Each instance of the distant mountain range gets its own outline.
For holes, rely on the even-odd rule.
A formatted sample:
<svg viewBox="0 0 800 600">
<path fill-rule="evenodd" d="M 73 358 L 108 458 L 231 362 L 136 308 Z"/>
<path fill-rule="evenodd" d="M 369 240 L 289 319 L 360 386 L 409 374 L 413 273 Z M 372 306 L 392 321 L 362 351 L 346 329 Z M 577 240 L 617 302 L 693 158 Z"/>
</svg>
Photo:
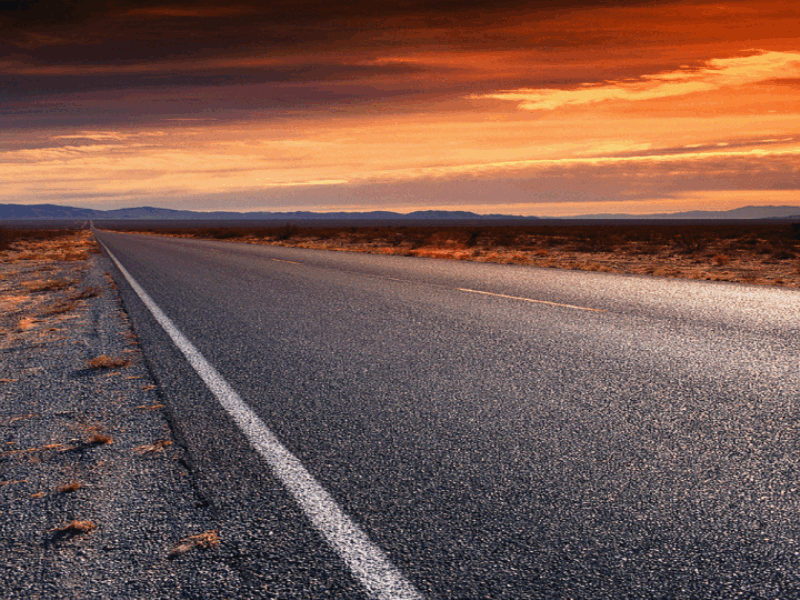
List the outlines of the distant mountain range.
<svg viewBox="0 0 800 600">
<path fill-rule="evenodd" d="M 780 206 L 747 206 L 725 211 L 702 211 L 698 210 L 673 213 L 659 213 L 640 215 L 627 214 L 623 213 L 605 214 L 601 213 L 577 216 L 570 218 L 583 219 L 635 219 L 640 220 L 645 219 L 649 220 L 656 219 L 721 219 L 725 220 L 734 219 L 752 220 L 761 219 L 800 219 L 800 206 L 793 206 L 784 205 Z"/>
<path fill-rule="evenodd" d="M 536 219 L 536 217 L 513 217 L 506 215 L 483 215 L 466 211 L 444 211 L 432 210 L 401 213 L 388 211 L 344 212 L 321 213 L 305 211 L 281 212 L 243 212 L 223 211 L 205 212 L 147 207 L 141 207 L 110 210 L 100 210 L 45 204 L 34 205 L 0 204 L 0 220 L 35 220 L 39 219 L 56 220 L 62 219 L 77 220 L 235 220 L 273 220 L 285 222 L 292 221 L 322 220 L 331 221 L 358 220 L 378 221 L 393 220 L 471 220 L 494 219 Z"/>
<path fill-rule="evenodd" d="M 47 204 L 30 205 L 12 204 L 0 204 L 0 220 L 187 220 L 248 220 L 294 222 L 314 220 L 337 221 L 431 221 L 538 220 L 538 218 L 496 214 L 484 215 L 466 211 L 448 211 L 432 210 L 403 213 L 384 211 L 323 213 L 303 211 L 285 212 L 240 212 L 226 211 L 204 212 L 148 207 L 141 207 L 110 210 L 99 210 Z M 747 206 L 727 211 L 694 211 L 637 215 L 621 213 L 609 214 L 593 214 L 567 217 L 571 220 L 627 219 L 634 220 L 719 219 L 723 220 L 738 219 L 750 220 L 757 219 L 800 219 L 800 206 Z"/>
</svg>

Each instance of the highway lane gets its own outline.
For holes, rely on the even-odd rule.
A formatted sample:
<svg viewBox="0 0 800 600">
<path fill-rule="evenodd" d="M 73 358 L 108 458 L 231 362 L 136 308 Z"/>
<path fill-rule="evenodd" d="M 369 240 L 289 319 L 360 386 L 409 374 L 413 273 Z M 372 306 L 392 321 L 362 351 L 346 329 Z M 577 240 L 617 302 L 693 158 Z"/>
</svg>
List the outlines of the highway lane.
<svg viewBox="0 0 800 600">
<path fill-rule="evenodd" d="M 419 591 L 430 598 L 790 598 L 800 596 L 798 501 L 798 384 L 800 380 L 800 293 L 784 290 L 468 263 L 336 253 L 98 233 L 122 264 L 246 402 Z M 190 451 L 200 487 L 225 520 L 238 568 L 247 573 L 257 598 L 264 580 L 293 597 L 355 597 L 361 588 L 338 556 L 315 530 L 121 278 L 120 289 L 178 429 Z"/>
</svg>

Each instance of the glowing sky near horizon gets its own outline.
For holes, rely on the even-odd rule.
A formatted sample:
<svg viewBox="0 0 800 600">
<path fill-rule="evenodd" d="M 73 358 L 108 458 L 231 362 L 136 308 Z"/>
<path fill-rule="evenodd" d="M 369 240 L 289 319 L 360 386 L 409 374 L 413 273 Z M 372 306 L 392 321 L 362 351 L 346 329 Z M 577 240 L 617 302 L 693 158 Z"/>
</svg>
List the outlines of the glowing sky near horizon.
<svg viewBox="0 0 800 600">
<path fill-rule="evenodd" d="M 332 6 L 323 2 L 223 3 L 184 2 L 42 3 L 19 0 L 0 13 L 0 203 L 52 203 L 103 209 L 145 205 L 198 210 L 392 210 L 443 209 L 545 216 L 608 212 L 642 213 L 800 203 L 800 10 L 796 2 L 748 1 L 716 2 L 455 2 L 350 3 Z"/>
</svg>

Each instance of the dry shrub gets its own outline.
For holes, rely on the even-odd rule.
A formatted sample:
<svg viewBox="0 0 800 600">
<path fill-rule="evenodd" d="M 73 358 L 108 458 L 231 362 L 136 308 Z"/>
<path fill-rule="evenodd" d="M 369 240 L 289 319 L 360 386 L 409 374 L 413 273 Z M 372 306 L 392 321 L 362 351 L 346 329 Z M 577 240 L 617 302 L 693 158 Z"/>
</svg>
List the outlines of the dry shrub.
<svg viewBox="0 0 800 600">
<path fill-rule="evenodd" d="M 778 261 L 790 260 L 795 258 L 798 256 L 794 252 L 785 250 L 778 250 L 770 255 L 770 259 Z"/>
<path fill-rule="evenodd" d="M 95 432 L 90 435 L 88 443 L 91 445 L 104 445 L 113 443 L 113 438 L 109 435 L 105 433 L 101 432 Z"/>
<path fill-rule="evenodd" d="M 715 255 L 712 259 L 712 263 L 716 266 L 720 267 L 728 264 L 730 259 L 727 255 L 721 254 L 719 255 Z"/>
<path fill-rule="evenodd" d="M 82 487 L 81 483 L 77 481 L 70 481 L 69 483 L 61 485 L 57 487 L 57 492 L 63 494 L 72 493 L 76 491 Z"/>
<path fill-rule="evenodd" d="M 80 291 L 70 295 L 69 298 L 71 300 L 76 300 L 85 299 L 98 296 L 102 291 L 100 288 L 93 286 L 89 286 Z"/>
<path fill-rule="evenodd" d="M 79 306 L 78 302 L 70 300 L 61 300 L 45 308 L 41 313 L 44 316 L 52 316 L 72 311 Z"/>
<path fill-rule="evenodd" d="M 41 280 L 30 282 L 26 282 L 22 284 L 25 289 L 30 292 L 56 291 L 68 288 L 74 283 L 65 279 L 52 279 L 50 280 Z"/>
<path fill-rule="evenodd" d="M 101 355 L 88 361 L 87 362 L 88 367 L 94 370 L 99 370 L 124 367 L 128 366 L 130 363 L 130 359 L 118 357 L 110 357 L 106 355 Z"/>
<path fill-rule="evenodd" d="M 180 556 L 196 548 L 203 549 L 218 547 L 220 542 L 218 532 L 215 530 L 210 531 L 188 537 L 183 539 L 171 549 L 168 555 L 170 559 Z"/>
<path fill-rule="evenodd" d="M 30 317 L 24 317 L 19 320 L 18 325 L 18 329 L 21 331 L 25 331 L 33 327 L 38 321 L 37 319 Z"/>
<path fill-rule="evenodd" d="M 52 257 L 56 260 L 68 262 L 83 261 L 88 260 L 89 256 L 89 253 L 85 251 L 75 250 L 69 250 L 71 251 L 59 252 Z"/>
<path fill-rule="evenodd" d="M 55 534 L 60 534 L 60 537 L 68 537 L 84 533 L 88 533 L 97 528 L 96 524 L 89 520 L 74 520 L 60 527 L 49 530 L 57 533 Z"/>
</svg>

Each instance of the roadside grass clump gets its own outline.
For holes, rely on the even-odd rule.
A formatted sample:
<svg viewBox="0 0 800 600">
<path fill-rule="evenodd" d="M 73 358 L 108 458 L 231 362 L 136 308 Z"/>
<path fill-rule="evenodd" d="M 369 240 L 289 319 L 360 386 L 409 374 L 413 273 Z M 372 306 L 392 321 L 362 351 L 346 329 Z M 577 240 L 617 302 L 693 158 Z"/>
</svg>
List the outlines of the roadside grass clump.
<svg viewBox="0 0 800 600">
<path fill-rule="evenodd" d="M 69 295 L 68 299 L 73 301 L 78 300 L 86 299 L 99 296 L 102 291 L 101 288 L 94 286 L 89 286 L 85 288 L 74 293 Z"/>
<path fill-rule="evenodd" d="M 110 288 L 114 290 L 118 289 L 116 283 L 110 273 L 111 272 L 105 271 L 104 275 Z"/>
<path fill-rule="evenodd" d="M 106 433 L 102 425 L 96 422 L 92 423 L 83 423 L 79 425 L 79 428 L 82 433 L 81 437 L 81 441 L 77 448 L 84 448 L 92 446 L 110 445 L 114 443 L 113 437 Z"/>
<path fill-rule="evenodd" d="M 87 361 L 87 366 L 93 370 L 103 370 L 115 368 L 120 368 L 129 366 L 131 361 L 127 358 L 117 357 L 112 357 L 105 355 L 101 355 L 99 356 Z"/>
<path fill-rule="evenodd" d="M 113 443 L 113 439 L 110 435 L 101 432 L 97 432 L 92 434 L 89 438 L 88 443 L 91 445 L 105 445 Z"/>
<path fill-rule="evenodd" d="M 81 483 L 77 481 L 69 481 L 71 482 L 61 485 L 59 485 L 56 490 L 60 494 L 67 494 L 72 493 L 76 491 L 82 487 Z"/>
<path fill-rule="evenodd" d="M 35 326 L 35 324 L 39 322 L 39 320 L 35 318 L 26 316 L 21 318 L 20 318 L 17 324 L 17 329 L 20 331 L 26 331 L 30 329 Z"/>
<path fill-rule="evenodd" d="M 89 533 L 97 528 L 96 524 L 90 520 L 74 520 L 64 525 L 48 530 L 55 533 L 54 541 L 73 537 L 77 535 Z"/>
<path fill-rule="evenodd" d="M 182 539 L 172 548 L 168 554 L 169 559 L 176 558 L 194 549 L 206 549 L 218 547 L 220 543 L 219 535 L 217 530 L 213 530 L 198 534 Z"/>
<path fill-rule="evenodd" d="M 141 405 L 134 407 L 139 410 L 149 411 L 153 411 L 158 410 L 164 408 L 164 404 L 159 403 L 151 405 Z M 156 386 L 144 386 L 151 389 Z"/>
<path fill-rule="evenodd" d="M 69 288 L 71 286 L 76 282 L 65 279 L 51 279 L 49 280 L 37 280 L 29 282 L 24 282 L 22 286 L 27 291 L 32 293 L 50 291 L 57 291 Z"/>
<path fill-rule="evenodd" d="M 77 301 L 67 300 L 60 300 L 42 310 L 40 314 L 43 316 L 53 316 L 66 313 L 72 311 L 80 305 Z"/>
<path fill-rule="evenodd" d="M 163 452 L 167 448 L 173 445 L 173 442 L 169 440 L 159 440 L 151 444 L 147 444 L 139 446 L 133 449 L 136 452 L 143 455 L 155 454 Z"/>
</svg>

